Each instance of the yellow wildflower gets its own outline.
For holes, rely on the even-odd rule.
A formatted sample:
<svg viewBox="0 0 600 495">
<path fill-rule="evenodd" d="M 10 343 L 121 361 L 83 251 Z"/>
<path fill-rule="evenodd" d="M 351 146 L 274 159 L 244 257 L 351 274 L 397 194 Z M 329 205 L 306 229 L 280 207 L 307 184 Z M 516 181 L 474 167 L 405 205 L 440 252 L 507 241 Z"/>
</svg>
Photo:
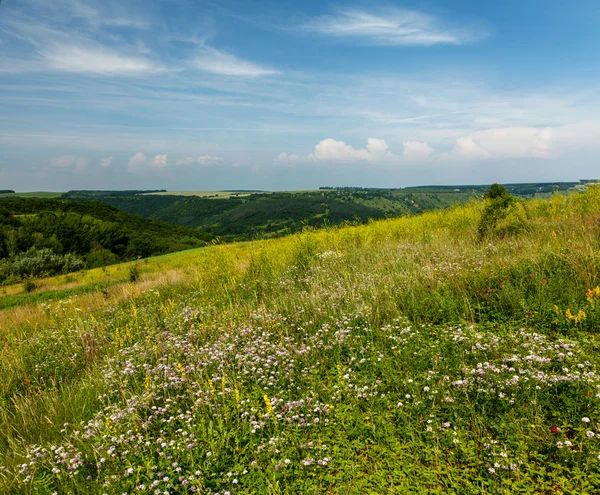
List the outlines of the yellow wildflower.
<svg viewBox="0 0 600 495">
<path fill-rule="evenodd" d="M 600 299 L 600 286 L 597 286 L 596 288 L 590 289 L 586 292 L 586 296 L 587 300 L 592 307 L 594 307 L 597 300 Z"/>
<path fill-rule="evenodd" d="M 587 317 L 583 310 L 579 310 L 577 314 L 573 314 L 569 307 L 565 312 L 565 316 L 568 321 L 573 321 L 577 324 L 578 324 Z"/>
<path fill-rule="evenodd" d="M 273 417 L 274 417 L 274 413 L 273 408 L 271 402 L 269 398 L 265 393 L 263 396 L 263 398 L 266 408 L 267 412 Z"/>
</svg>

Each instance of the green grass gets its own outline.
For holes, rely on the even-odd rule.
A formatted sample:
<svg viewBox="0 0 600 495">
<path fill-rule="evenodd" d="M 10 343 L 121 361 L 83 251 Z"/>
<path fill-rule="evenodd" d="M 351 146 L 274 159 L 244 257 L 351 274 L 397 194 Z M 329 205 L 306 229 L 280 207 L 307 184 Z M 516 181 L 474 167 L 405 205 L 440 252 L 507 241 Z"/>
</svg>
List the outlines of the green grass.
<svg viewBox="0 0 600 495">
<path fill-rule="evenodd" d="M 0 298 L 0 310 L 9 309 L 26 305 L 48 303 L 52 301 L 61 300 L 75 296 L 94 292 L 101 293 L 105 292 L 110 286 L 126 281 L 126 279 L 118 280 L 113 279 L 107 282 L 84 285 L 80 285 L 71 288 L 55 290 L 45 290 L 35 293 L 26 293 L 5 295 Z"/>
<path fill-rule="evenodd" d="M 599 356 L 600 291 L 586 293 L 600 284 L 599 189 L 520 204 L 527 228 L 507 237 L 477 240 L 482 202 L 407 218 L 378 221 L 364 226 L 310 230 L 280 239 L 210 247 L 149 260 L 140 264 L 141 277 L 136 284 L 115 283 L 104 296 L 76 295 L 64 300 L 7 310 L 0 326 L 0 484 L 0 491 L 8 493 L 155 493 L 187 493 L 192 485 L 201 493 L 573 493 L 598 493 L 600 486 L 600 395 Z M 81 274 L 80 284 L 127 277 L 131 264 Z M 69 280 L 57 278 L 42 283 L 56 291 Z"/>
</svg>

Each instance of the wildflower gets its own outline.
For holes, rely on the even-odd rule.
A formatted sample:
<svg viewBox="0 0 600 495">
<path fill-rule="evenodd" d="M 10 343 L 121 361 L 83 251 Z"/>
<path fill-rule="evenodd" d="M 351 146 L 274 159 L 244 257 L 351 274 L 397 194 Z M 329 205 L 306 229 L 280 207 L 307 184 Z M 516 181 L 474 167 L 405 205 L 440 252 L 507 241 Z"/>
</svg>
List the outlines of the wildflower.
<svg viewBox="0 0 600 495">
<path fill-rule="evenodd" d="M 267 413 L 273 417 L 275 416 L 271 402 L 267 394 L 264 394 L 263 397 L 264 402 L 266 407 Z"/>
<path fill-rule="evenodd" d="M 585 423 L 589 423 L 590 422 L 590 418 L 586 417 L 584 417 L 580 420 Z"/>
<path fill-rule="evenodd" d="M 568 322 L 569 321 L 573 321 L 577 324 L 579 323 L 586 318 L 586 314 L 583 310 L 579 310 L 577 314 L 574 315 L 571 311 L 569 307 L 565 312 L 565 316 Z"/>
<path fill-rule="evenodd" d="M 495 472 L 495 468 L 491 467 L 487 469 L 489 470 L 488 471 L 492 474 L 496 473 Z"/>
<path fill-rule="evenodd" d="M 589 303 L 592 307 L 593 308 L 594 307 L 597 300 L 600 299 L 600 286 L 598 286 L 593 289 L 588 290 L 586 293 L 586 297 Z"/>
<path fill-rule="evenodd" d="M 588 431 L 587 430 L 586 435 L 589 438 L 593 438 L 595 435 L 596 434 L 592 431 Z"/>
<path fill-rule="evenodd" d="M 552 425 L 551 430 L 554 433 L 558 433 L 560 431 L 558 427 L 554 426 L 553 427 Z"/>
</svg>

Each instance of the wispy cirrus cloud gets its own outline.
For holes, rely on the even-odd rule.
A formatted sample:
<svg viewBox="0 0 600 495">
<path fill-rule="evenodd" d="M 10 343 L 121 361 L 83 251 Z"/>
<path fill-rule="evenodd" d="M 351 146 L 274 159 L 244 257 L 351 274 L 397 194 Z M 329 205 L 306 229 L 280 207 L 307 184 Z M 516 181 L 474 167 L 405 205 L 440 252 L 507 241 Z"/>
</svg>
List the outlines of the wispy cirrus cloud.
<svg viewBox="0 0 600 495">
<path fill-rule="evenodd" d="M 252 61 L 241 59 L 232 54 L 210 47 L 204 46 L 198 55 L 192 62 L 193 66 L 203 71 L 219 75 L 245 77 L 258 77 L 281 74 L 281 72 L 270 67 L 261 65 Z"/>
<path fill-rule="evenodd" d="M 21 73 L 34 72 L 51 74 L 61 72 L 97 75 L 137 75 L 149 72 L 158 72 L 162 70 L 162 65 L 158 57 L 146 48 L 141 38 L 134 34 L 135 28 L 141 29 L 143 22 L 134 17 L 126 18 L 116 16 L 125 12 L 116 3 L 106 2 L 103 12 L 78 1 L 58 0 L 49 8 L 47 3 L 34 0 L 35 14 L 24 12 L 17 8 L 8 10 L 0 22 L 0 31 L 13 49 L 6 52 L 0 63 L 0 72 L 11 73 Z M 130 33 L 127 37 L 116 33 L 113 29 L 125 29 Z"/>
<path fill-rule="evenodd" d="M 460 27 L 450 25 L 438 17 L 420 11 L 404 9 L 389 8 L 376 11 L 369 11 L 357 9 L 344 9 L 333 15 L 319 16 L 307 22 L 301 26 L 303 30 L 342 39 L 352 39 L 365 44 L 382 45 L 426 46 L 442 44 L 460 45 L 474 42 L 488 35 L 485 29 L 474 27 Z"/>
<path fill-rule="evenodd" d="M 126 75 L 137 74 L 145 72 L 158 72 L 163 71 L 156 63 L 146 58 L 128 55 L 104 46 L 92 44 L 86 46 L 61 43 L 55 43 L 47 50 L 42 51 L 45 66 L 50 69 L 59 71 L 94 74 Z"/>
</svg>

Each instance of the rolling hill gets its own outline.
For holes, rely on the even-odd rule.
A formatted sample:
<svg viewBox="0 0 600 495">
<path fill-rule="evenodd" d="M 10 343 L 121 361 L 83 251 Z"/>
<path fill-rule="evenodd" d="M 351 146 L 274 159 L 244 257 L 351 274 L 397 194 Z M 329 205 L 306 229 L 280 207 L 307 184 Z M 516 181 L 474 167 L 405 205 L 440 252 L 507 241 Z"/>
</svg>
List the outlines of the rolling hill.
<svg viewBox="0 0 600 495">
<path fill-rule="evenodd" d="M 12 280 L 31 275 L 38 276 L 50 273 L 74 271 L 81 268 L 99 266 L 202 246 L 212 237 L 196 229 L 189 229 L 127 213 L 100 202 L 88 202 L 32 198 L 0 199 L 0 281 Z"/>
</svg>

